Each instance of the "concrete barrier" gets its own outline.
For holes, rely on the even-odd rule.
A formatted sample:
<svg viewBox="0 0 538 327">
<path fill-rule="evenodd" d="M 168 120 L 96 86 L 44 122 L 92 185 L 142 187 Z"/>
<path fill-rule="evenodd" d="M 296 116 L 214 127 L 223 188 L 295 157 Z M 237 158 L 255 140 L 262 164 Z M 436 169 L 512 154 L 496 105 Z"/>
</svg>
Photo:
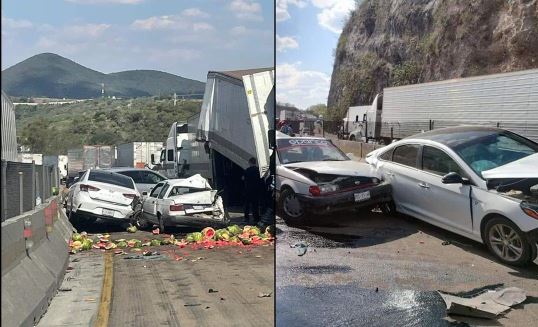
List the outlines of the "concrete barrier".
<svg viewBox="0 0 538 327">
<path fill-rule="evenodd" d="M 351 153 L 358 158 L 365 158 L 367 154 L 379 148 L 384 147 L 384 145 L 379 145 L 370 143 L 366 143 L 354 141 L 344 140 L 332 139 L 332 142 L 345 153 Z"/>
<path fill-rule="evenodd" d="M 1 321 L 1 326 L 34 326 L 46 311 L 49 304 L 61 284 L 68 264 L 68 241 L 71 236 L 73 229 L 62 209 L 60 199 L 55 197 L 50 199 L 45 203 L 22 215 L 8 219 L 1 224 L 1 247 L 2 277 L 1 304 L 2 308 Z M 33 242 L 32 246 L 28 248 L 29 242 Z"/>
</svg>

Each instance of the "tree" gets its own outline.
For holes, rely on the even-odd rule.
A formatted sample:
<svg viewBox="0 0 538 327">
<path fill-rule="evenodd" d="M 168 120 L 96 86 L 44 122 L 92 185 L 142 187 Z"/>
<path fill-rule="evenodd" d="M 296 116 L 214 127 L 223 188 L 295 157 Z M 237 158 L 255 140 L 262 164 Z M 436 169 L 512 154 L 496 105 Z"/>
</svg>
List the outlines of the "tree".
<svg viewBox="0 0 538 327">
<path fill-rule="evenodd" d="M 313 114 L 319 117 L 321 114 L 323 117 L 327 117 L 327 108 L 326 104 L 318 104 L 310 106 L 306 110 L 306 112 Z"/>
</svg>

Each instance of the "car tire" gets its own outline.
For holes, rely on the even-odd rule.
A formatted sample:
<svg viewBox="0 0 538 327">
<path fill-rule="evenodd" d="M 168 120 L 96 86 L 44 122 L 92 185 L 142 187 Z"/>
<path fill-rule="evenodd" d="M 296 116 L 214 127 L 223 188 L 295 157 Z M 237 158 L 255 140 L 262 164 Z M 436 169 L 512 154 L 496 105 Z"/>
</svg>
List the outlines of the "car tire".
<svg viewBox="0 0 538 327">
<path fill-rule="evenodd" d="M 300 225 L 306 223 L 306 215 L 305 210 L 302 205 L 298 199 L 296 194 L 293 190 L 289 188 L 285 188 L 279 196 L 278 207 L 285 222 L 289 225 Z"/>
<path fill-rule="evenodd" d="M 164 232 L 165 228 L 164 220 L 161 215 L 160 213 L 157 214 L 158 222 L 159 232 L 162 233 Z"/>
<path fill-rule="evenodd" d="M 352 134 L 349 138 L 350 141 L 355 141 L 355 136 L 353 135 Z"/>
<path fill-rule="evenodd" d="M 483 235 L 484 241 L 489 250 L 493 253 L 498 260 L 506 264 L 514 266 L 524 266 L 528 264 L 532 261 L 532 246 L 525 234 L 515 224 L 505 217 L 497 216 L 488 221 L 485 226 Z"/>
</svg>

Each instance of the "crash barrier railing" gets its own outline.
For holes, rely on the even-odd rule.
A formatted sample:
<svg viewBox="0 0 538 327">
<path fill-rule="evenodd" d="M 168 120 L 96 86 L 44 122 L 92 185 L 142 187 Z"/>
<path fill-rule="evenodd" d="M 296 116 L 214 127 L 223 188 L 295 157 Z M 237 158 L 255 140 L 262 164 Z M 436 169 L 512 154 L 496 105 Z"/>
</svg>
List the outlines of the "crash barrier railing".
<svg viewBox="0 0 538 327">
<path fill-rule="evenodd" d="M 59 171 L 57 166 L 37 165 L 33 163 L 26 163 L 6 161 L 1 160 L 1 210 L 0 214 L 2 222 L 9 218 L 14 217 L 28 211 L 32 210 L 39 204 L 52 196 L 58 190 L 60 185 L 59 176 Z"/>
<path fill-rule="evenodd" d="M 57 291 L 63 279 L 68 263 L 68 245 L 73 229 L 61 207 L 61 201 L 58 197 L 54 197 L 35 207 L 35 209 L 18 216 L 6 220 L 1 223 L 1 245 L 2 279 L 1 302 L 2 311 L 1 316 L 1 326 L 34 326 L 47 309 L 50 302 Z"/>
</svg>

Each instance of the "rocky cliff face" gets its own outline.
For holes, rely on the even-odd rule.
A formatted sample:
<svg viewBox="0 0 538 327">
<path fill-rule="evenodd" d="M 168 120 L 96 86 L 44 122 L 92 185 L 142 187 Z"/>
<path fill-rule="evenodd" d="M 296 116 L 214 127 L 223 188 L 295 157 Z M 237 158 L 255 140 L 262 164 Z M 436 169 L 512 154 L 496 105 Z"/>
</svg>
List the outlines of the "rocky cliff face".
<svg viewBox="0 0 538 327">
<path fill-rule="evenodd" d="M 336 51 L 328 102 L 328 107 L 333 117 L 341 117 L 350 105 L 361 105 L 370 104 L 375 96 L 385 87 L 519 70 L 538 67 L 538 0 L 364 0 L 351 15 L 340 36 Z"/>
</svg>

